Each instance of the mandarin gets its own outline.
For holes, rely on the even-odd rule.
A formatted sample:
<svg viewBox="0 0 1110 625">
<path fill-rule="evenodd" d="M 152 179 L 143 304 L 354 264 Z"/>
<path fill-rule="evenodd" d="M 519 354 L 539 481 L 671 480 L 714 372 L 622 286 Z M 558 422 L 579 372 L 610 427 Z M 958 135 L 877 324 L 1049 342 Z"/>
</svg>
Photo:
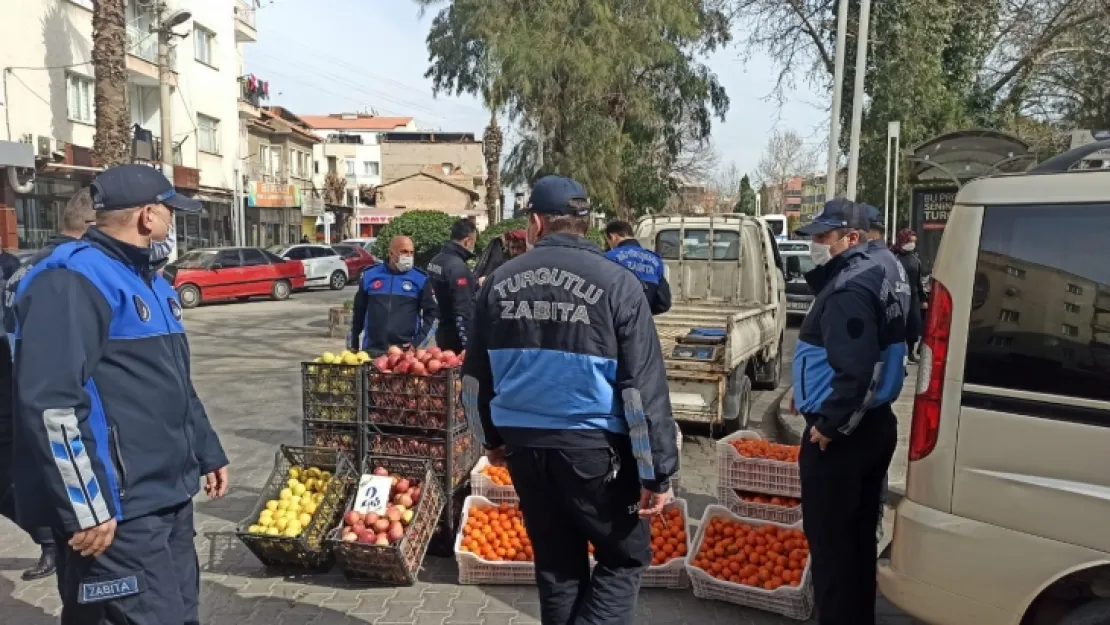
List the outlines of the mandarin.
<svg viewBox="0 0 1110 625">
<path fill-rule="evenodd" d="M 783 586 L 799 587 L 808 560 L 809 550 L 802 530 L 781 528 L 772 524 L 755 526 L 726 518 L 714 518 L 707 523 L 702 544 L 692 560 L 692 565 L 703 570 L 714 578 L 772 591 Z"/>
</svg>

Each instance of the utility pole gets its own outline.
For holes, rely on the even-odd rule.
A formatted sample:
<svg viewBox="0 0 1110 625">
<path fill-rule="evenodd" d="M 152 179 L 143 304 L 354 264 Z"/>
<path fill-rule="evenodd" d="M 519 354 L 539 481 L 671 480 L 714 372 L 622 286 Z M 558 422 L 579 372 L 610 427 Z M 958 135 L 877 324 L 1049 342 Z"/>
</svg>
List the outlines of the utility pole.
<svg viewBox="0 0 1110 625">
<path fill-rule="evenodd" d="M 826 191 L 826 199 L 830 200 L 836 197 L 839 147 L 840 125 L 844 71 L 848 6 L 848 0 L 839 0 L 837 23 L 837 32 L 835 54 L 834 72 L 833 103 L 830 122 L 830 131 L 828 153 Z"/>
<path fill-rule="evenodd" d="M 162 172 L 172 183 L 174 179 L 173 174 L 173 143 L 172 120 L 172 95 L 170 82 L 172 73 L 170 65 L 170 38 L 172 34 L 166 18 L 167 6 L 161 2 L 157 6 L 157 21 L 156 25 L 157 45 L 157 53 L 159 76 L 159 100 L 161 127 L 161 150 Z"/>
<path fill-rule="evenodd" d="M 856 196 L 858 177 L 859 153 L 865 80 L 869 39 L 869 24 L 871 0 L 860 0 L 859 29 L 857 35 L 857 50 L 854 83 L 853 110 L 851 126 L 847 198 L 854 201 Z M 841 0 L 842 6 L 847 4 L 846 0 Z"/>
</svg>

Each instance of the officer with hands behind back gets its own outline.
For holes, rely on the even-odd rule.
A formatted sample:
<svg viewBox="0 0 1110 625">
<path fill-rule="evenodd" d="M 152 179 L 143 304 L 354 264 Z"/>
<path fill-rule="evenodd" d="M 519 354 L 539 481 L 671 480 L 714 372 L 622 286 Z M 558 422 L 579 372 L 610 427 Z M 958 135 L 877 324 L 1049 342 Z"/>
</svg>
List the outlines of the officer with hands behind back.
<svg viewBox="0 0 1110 625">
<path fill-rule="evenodd" d="M 451 228 L 451 240 L 445 243 L 439 254 L 432 258 L 427 267 L 439 311 L 439 321 L 435 336 L 436 346 L 442 349 L 460 352 L 466 349 L 468 328 L 472 316 L 474 295 L 477 287 L 476 279 L 466 263 L 474 256 L 473 251 L 477 237 L 477 227 L 469 220 L 464 218 L 456 221 Z"/>
<path fill-rule="evenodd" d="M 626 267 L 633 272 L 643 285 L 653 315 L 663 314 L 669 310 L 672 304 L 670 288 L 665 276 L 665 267 L 662 259 L 653 251 L 643 248 L 635 238 L 632 225 L 625 221 L 612 221 L 605 228 L 605 238 L 610 249 L 606 254 L 607 258 Z"/>
<path fill-rule="evenodd" d="M 62 244 L 24 276 L 15 295 L 15 379 L 17 400 L 14 492 L 20 523 L 29 529 L 43 525 L 52 526 L 58 546 L 58 584 L 63 606 L 62 625 L 158 625 L 199 623 L 199 576 L 194 543 L 193 502 L 203 476 L 209 497 L 223 496 L 228 487 L 227 458 L 191 382 L 189 351 L 176 292 L 151 266 L 151 242 L 166 239 L 177 211 L 198 211 L 201 203 L 177 194 L 168 180 L 152 167 L 128 164 L 110 168 L 98 175 L 90 189 L 97 223 L 80 241 Z"/>
<path fill-rule="evenodd" d="M 492 463 L 507 461 L 533 548 L 544 625 L 579 623 L 614 625 L 633 623 L 640 579 L 652 556 L 648 518 L 661 512 L 671 498 L 669 480 L 678 470 L 676 428 L 671 411 L 661 348 L 642 286 L 632 273 L 604 259 L 601 249 L 585 238 L 591 212 L 583 186 L 567 178 L 549 175 L 535 182 L 527 209 L 531 251 L 508 262 L 489 275 L 478 295 L 470 346 L 463 370 L 463 396 L 469 422 L 480 435 Z M 595 545 L 596 567 L 591 576 L 587 543 Z"/>
</svg>

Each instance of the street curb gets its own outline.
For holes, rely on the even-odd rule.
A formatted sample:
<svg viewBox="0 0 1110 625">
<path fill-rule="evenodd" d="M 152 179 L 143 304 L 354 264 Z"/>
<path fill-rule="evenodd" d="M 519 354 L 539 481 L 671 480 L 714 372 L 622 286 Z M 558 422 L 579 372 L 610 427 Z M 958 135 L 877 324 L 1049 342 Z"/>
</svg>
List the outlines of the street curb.
<svg viewBox="0 0 1110 625">
<path fill-rule="evenodd" d="M 786 396 L 792 388 L 792 384 L 784 382 L 782 383 L 772 391 L 766 391 L 760 394 L 771 396 L 766 399 L 761 398 L 753 407 L 753 411 L 760 415 L 760 430 L 767 438 L 776 438 L 778 426 L 776 416 L 778 413 L 780 404 L 784 396 Z M 765 400 L 767 405 L 761 405 Z"/>
<path fill-rule="evenodd" d="M 793 414 L 791 410 L 792 384 L 780 398 L 776 405 L 778 411 L 775 417 L 775 428 L 780 441 L 794 445 L 799 445 L 806 426 L 805 420 L 801 415 Z M 895 507 L 905 496 L 905 483 L 888 483 L 886 506 Z"/>
</svg>

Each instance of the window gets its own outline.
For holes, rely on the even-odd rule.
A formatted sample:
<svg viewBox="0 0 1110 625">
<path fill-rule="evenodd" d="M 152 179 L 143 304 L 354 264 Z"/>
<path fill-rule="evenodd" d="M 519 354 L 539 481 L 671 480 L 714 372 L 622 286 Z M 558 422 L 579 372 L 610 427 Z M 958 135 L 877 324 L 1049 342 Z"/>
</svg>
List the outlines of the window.
<svg viewBox="0 0 1110 625">
<path fill-rule="evenodd" d="M 266 265 L 270 263 L 260 249 L 254 248 L 242 248 L 243 267 L 248 267 Z"/>
<path fill-rule="evenodd" d="M 311 258 L 327 258 L 334 257 L 338 256 L 337 252 L 331 248 L 323 247 L 313 247 L 311 250 Z"/>
<path fill-rule="evenodd" d="M 378 176 L 380 170 L 378 162 L 374 161 L 364 161 L 363 164 L 364 168 L 363 172 L 365 176 Z"/>
<path fill-rule="evenodd" d="M 269 149 L 270 160 L 269 169 L 271 175 L 278 176 L 282 175 L 282 147 L 271 145 Z"/>
<path fill-rule="evenodd" d="M 72 120 L 87 123 L 93 123 L 93 105 L 94 83 L 92 79 L 76 74 L 67 74 L 67 94 L 68 102 L 67 111 L 68 117 Z"/>
<path fill-rule="evenodd" d="M 309 253 L 308 248 L 300 247 L 296 247 L 288 250 L 284 255 L 285 258 L 293 260 L 305 260 L 309 258 Z"/>
<path fill-rule="evenodd" d="M 264 175 L 273 175 L 272 162 L 270 155 L 271 151 L 271 147 L 268 145 L 260 145 L 259 150 L 259 163 L 261 171 Z"/>
<path fill-rule="evenodd" d="M 984 211 L 977 272 L 985 277 L 976 283 L 975 305 L 970 312 L 964 372 L 964 383 L 1105 401 L 1110 401 L 1110 338 L 1090 328 L 1096 321 L 1094 307 L 1070 300 L 1090 289 L 1105 289 L 1110 283 L 1110 247 L 1105 245 L 1105 233 L 1110 231 L 1110 203 L 1078 205 L 1024 206 L 987 206 Z M 1034 297 L 1006 299 L 1007 277 L 1007 267 L 1037 267 L 1036 280 L 1041 286 Z M 1014 314 L 1021 318 L 1021 334 L 1014 334 Z"/>
<path fill-rule="evenodd" d="M 799 279 L 803 279 L 804 275 L 816 267 L 810 256 L 792 255 L 783 257 L 785 264 L 785 275 L 788 280 Z"/>
<path fill-rule="evenodd" d="M 1026 270 L 1011 266 L 1006 266 L 1006 273 L 1011 276 L 1024 279 L 1026 274 Z"/>
<path fill-rule="evenodd" d="M 267 250 L 263 250 L 264 255 L 268 259 L 271 264 L 285 262 L 285 259 Z"/>
<path fill-rule="evenodd" d="M 664 259 L 675 260 L 679 258 L 680 247 L 684 247 L 684 258 L 691 260 L 709 260 L 710 253 L 709 229 L 686 229 L 684 242 L 679 242 L 680 230 L 663 230 L 657 235 L 656 244 L 656 252 Z M 738 232 L 718 230 L 714 232 L 712 260 L 728 260 L 735 261 L 739 259 L 740 236 Z"/>
<path fill-rule="evenodd" d="M 195 60 L 210 66 L 215 66 L 215 34 L 210 31 L 198 25 L 194 27 L 194 48 Z"/>
<path fill-rule="evenodd" d="M 334 246 L 333 250 L 334 249 L 339 252 L 342 257 L 350 259 L 355 259 L 359 258 L 359 254 L 353 247 L 349 246 Z"/>
<path fill-rule="evenodd" d="M 221 144 L 219 133 L 219 120 L 199 113 L 197 116 L 198 149 L 203 152 L 219 155 Z"/>
<path fill-rule="evenodd" d="M 353 158 L 345 159 L 345 175 L 348 177 L 352 177 L 356 175 L 356 170 L 355 161 Z"/>
<path fill-rule="evenodd" d="M 226 250 L 219 252 L 216 261 L 222 268 L 234 268 L 241 267 L 242 263 L 240 257 L 240 253 L 238 249 Z"/>
</svg>

